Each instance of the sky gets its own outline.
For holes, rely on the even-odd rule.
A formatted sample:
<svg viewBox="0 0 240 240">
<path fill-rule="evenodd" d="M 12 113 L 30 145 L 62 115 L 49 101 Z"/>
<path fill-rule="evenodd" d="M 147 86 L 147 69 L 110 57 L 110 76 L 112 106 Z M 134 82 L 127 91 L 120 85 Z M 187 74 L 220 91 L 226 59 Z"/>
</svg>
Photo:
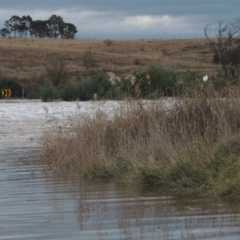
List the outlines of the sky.
<svg viewBox="0 0 240 240">
<path fill-rule="evenodd" d="M 162 38 L 204 38 L 204 28 L 208 23 L 213 30 L 217 28 L 219 21 L 232 22 L 240 15 L 239 0 L 139 0 L 38 0 L 0 0 L 0 28 L 4 27 L 4 22 L 9 19 L 14 15 L 22 16 L 29 15 L 35 20 L 47 20 L 52 14 L 60 15 L 67 22 L 73 23 L 78 28 L 77 38 L 90 39 L 149 39 L 153 38 L 157 39 Z"/>
</svg>

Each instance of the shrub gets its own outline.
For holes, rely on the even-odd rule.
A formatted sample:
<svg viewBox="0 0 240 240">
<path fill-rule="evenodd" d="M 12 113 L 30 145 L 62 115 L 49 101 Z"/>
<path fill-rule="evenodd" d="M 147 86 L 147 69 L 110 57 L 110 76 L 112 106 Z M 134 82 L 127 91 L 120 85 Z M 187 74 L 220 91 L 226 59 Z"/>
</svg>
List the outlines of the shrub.
<svg viewBox="0 0 240 240">
<path fill-rule="evenodd" d="M 107 46 L 110 46 L 114 44 L 114 41 L 110 39 L 107 39 L 103 41 Z"/>
<path fill-rule="evenodd" d="M 137 71 L 133 74 L 136 78 L 136 84 L 139 88 L 140 92 L 139 93 L 139 97 L 144 98 L 149 98 L 150 96 L 151 88 L 150 90 L 151 80 L 149 79 L 147 79 L 148 71 Z M 131 89 L 130 87 L 130 91 L 133 97 L 136 97 L 135 87 L 134 85 Z M 151 77 L 150 74 L 149 76 Z"/>
<path fill-rule="evenodd" d="M 47 101 L 51 101 L 58 98 L 58 92 L 57 88 L 53 85 L 52 81 L 49 81 L 49 80 L 45 82 L 45 84 L 42 89 L 41 93 L 41 97 L 42 101 L 47 102 Z"/>
<path fill-rule="evenodd" d="M 233 85 L 236 84 L 236 80 L 235 82 L 231 77 L 226 77 L 225 74 L 223 74 L 222 70 L 219 69 L 215 75 L 211 78 L 211 80 L 215 89 L 221 91 L 225 91 L 227 86 Z"/>
<path fill-rule="evenodd" d="M 195 71 L 189 70 L 186 71 L 179 74 L 180 78 L 182 79 L 185 86 L 188 87 L 193 87 L 197 85 L 197 74 L 199 74 Z"/>
<path fill-rule="evenodd" d="M 120 95 L 118 95 L 120 98 L 121 99 L 128 98 L 126 97 L 131 97 L 135 96 L 133 94 L 133 90 L 131 82 L 128 79 L 124 78 L 122 79 L 121 80 L 121 88 Z M 121 94 L 121 97 L 120 96 Z"/>
<path fill-rule="evenodd" d="M 76 84 L 74 85 L 73 83 L 69 82 L 66 83 L 66 84 L 61 87 L 59 91 L 59 95 L 60 99 L 64 100 L 65 101 L 72 101 L 77 99 L 78 97 L 78 90 Z"/>
<path fill-rule="evenodd" d="M 24 87 L 24 97 L 28 98 L 29 99 L 40 99 L 41 97 L 41 87 L 38 83 L 32 82 L 26 84 L 26 87 Z"/>
<path fill-rule="evenodd" d="M 113 99 L 116 97 L 116 93 L 115 90 L 116 86 L 113 86 L 105 75 L 101 74 L 99 75 L 97 75 L 90 78 L 86 78 L 81 81 L 78 88 L 78 98 L 83 101 L 89 100 L 93 99 L 93 95 L 97 93 L 98 99 L 104 99 L 108 98 L 109 99 Z"/>
<path fill-rule="evenodd" d="M 134 58 L 133 60 L 133 64 L 136 65 L 141 65 L 142 63 L 140 59 L 141 58 Z"/>
<path fill-rule="evenodd" d="M 152 65 L 142 71 L 135 71 L 133 74 L 137 79 L 141 92 L 141 97 L 146 98 L 157 98 L 163 96 L 173 96 L 175 92 L 177 80 L 177 76 L 176 73 L 170 70 L 163 69 L 163 68 L 158 66 Z M 148 81 L 147 78 L 148 74 L 150 78 Z"/>
</svg>

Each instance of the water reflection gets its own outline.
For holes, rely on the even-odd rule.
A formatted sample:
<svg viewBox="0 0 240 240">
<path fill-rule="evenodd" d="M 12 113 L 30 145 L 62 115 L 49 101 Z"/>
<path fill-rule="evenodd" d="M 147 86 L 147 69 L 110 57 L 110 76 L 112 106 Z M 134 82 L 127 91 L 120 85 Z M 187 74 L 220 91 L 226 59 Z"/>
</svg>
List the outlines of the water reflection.
<svg viewBox="0 0 240 240">
<path fill-rule="evenodd" d="M 207 200 L 208 199 L 180 198 L 171 196 L 159 189 L 132 185 L 123 185 L 115 183 L 107 183 L 82 180 L 74 182 L 68 181 L 61 181 L 57 178 L 46 174 L 42 174 L 38 166 L 32 164 L 32 161 L 27 161 L 16 164 L 16 161 L 4 160 L 0 164 L 0 239 L 100 239 L 225 239 L 239 239 L 240 233 L 240 211 L 238 203 L 230 203 L 224 202 L 219 199 Z"/>
<path fill-rule="evenodd" d="M 126 186 L 114 183 L 101 183 L 97 181 L 82 181 L 72 182 L 68 181 L 62 182 L 58 178 L 41 173 L 41 169 L 31 158 L 33 149 L 38 146 L 38 136 L 51 125 L 68 121 L 68 115 L 75 116 L 76 112 L 76 103 L 42 103 L 38 101 L 22 101 L 10 102 L 1 102 L 1 110 L 4 121 L 1 121 L 0 140 L 0 240 L 65 239 L 112 239 L 220 239 L 239 239 L 240 214 L 239 203 L 230 204 L 217 199 L 210 201 L 206 199 L 187 199 L 170 196 L 160 189 L 130 185 Z M 117 102 L 108 101 L 98 106 L 97 102 L 82 103 L 78 114 L 89 114 L 100 108 L 105 109 L 112 114 L 117 107 Z M 48 107 L 49 113 L 45 113 L 44 106 Z M 16 160 L 21 157 L 21 161 Z"/>
<path fill-rule="evenodd" d="M 180 199 L 172 196 L 162 195 L 160 190 L 155 189 L 143 188 L 133 185 L 127 186 L 115 184 L 86 181 L 82 181 L 78 184 L 73 185 L 79 190 L 72 188 L 73 191 L 68 193 L 74 200 L 74 206 L 78 221 L 79 230 L 84 239 L 237 239 L 240 234 L 240 225 L 239 204 L 232 204 L 223 202 L 219 199 L 210 200 L 202 199 Z M 60 188 L 69 190 L 69 184 L 64 183 Z M 53 185 L 51 190 L 54 192 L 57 186 Z"/>
</svg>

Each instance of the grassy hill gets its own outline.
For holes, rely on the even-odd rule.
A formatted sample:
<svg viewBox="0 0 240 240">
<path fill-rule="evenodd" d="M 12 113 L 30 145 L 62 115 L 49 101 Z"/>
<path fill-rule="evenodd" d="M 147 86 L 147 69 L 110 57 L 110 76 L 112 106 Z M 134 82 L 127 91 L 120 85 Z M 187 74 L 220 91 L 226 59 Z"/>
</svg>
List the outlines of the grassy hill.
<svg viewBox="0 0 240 240">
<path fill-rule="evenodd" d="M 133 40 L 84 40 L 78 39 L 72 40 L 24 38 L 0 38 L 0 76 L 17 80 L 23 86 L 27 89 L 31 89 L 32 95 L 43 85 L 45 80 L 48 76 L 47 69 L 56 59 L 63 64 L 68 76 L 72 80 L 78 80 L 83 76 L 87 76 L 102 72 L 107 72 L 111 71 L 117 74 L 129 74 L 132 70 L 146 67 L 153 64 L 177 71 L 194 70 L 203 75 L 207 74 L 210 75 L 215 73 L 217 66 L 212 63 L 212 55 L 206 39 L 151 39 L 147 40 L 143 39 Z"/>
</svg>

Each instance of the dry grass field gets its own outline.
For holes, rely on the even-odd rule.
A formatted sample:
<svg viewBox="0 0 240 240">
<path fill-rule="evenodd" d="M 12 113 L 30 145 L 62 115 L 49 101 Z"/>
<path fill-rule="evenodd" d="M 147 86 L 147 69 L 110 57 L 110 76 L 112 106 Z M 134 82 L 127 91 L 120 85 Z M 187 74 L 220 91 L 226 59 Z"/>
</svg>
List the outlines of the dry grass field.
<svg viewBox="0 0 240 240">
<path fill-rule="evenodd" d="M 72 78 L 77 78 L 86 75 L 90 75 L 94 73 L 101 72 L 113 71 L 119 74 L 129 73 L 132 69 L 141 68 L 154 64 L 162 65 L 163 67 L 175 69 L 179 71 L 188 69 L 197 70 L 205 74 L 213 74 L 217 67 L 211 62 L 212 58 L 212 54 L 210 50 L 206 39 L 172 39 L 166 40 L 160 39 L 142 40 L 144 39 L 134 40 L 82 40 L 78 39 L 72 40 L 48 39 L 36 39 L 12 38 L 10 39 L 0 38 L 0 74 L 7 77 L 13 77 L 19 79 L 29 81 L 42 81 L 44 75 L 46 75 L 46 65 L 49 64 L 49 60 L 57 58 L 64 61 Z"/>
</svg>

